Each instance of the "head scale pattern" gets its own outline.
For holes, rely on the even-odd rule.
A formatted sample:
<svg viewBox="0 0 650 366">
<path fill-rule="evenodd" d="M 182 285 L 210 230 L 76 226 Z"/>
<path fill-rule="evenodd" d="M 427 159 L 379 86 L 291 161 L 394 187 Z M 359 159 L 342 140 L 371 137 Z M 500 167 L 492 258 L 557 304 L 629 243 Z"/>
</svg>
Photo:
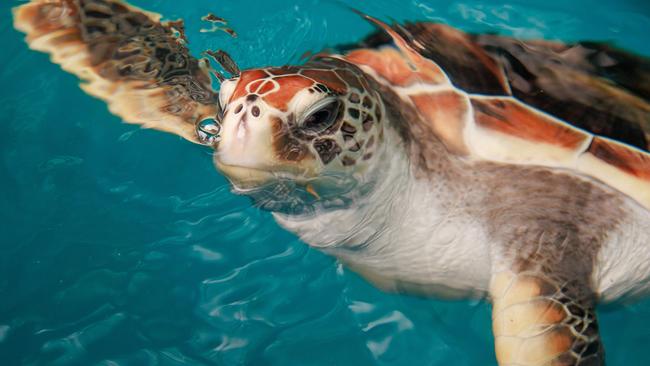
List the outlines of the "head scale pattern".
<svg viewBox="0 0 650 366">
<path fill-rule="evenodd" d="M 337 58 L 328 56 L 311 61 L 303 66 L 289 66 L 248 70 L 241 73 L 240 78 L 230 79 L 230 85 L 224 84 L 222 88 L 221 102 L 225 109 L 225 113 L 239 113 L 247 102 L 262 100 L 267 110 L 263 112 L 255 106 L 251 111 L 252 117 L 258 117 L 263 113 L 269 113 L 268 119 L 272 125 L 273 141 L 273 149 L 278 160 L 286 163 L 297 162 L 317 157 L 324 166 L 333 164 L 342 167 L 349 167 L 359 165 L 372 159 L 383 136 L 382 118 L 385 114 L 380 96 L 371 88 L 364 73 L 354 65 Z M 332 103 L 325 106 L 333 117 L 331 121 L 318 129 L 309 128 L 304 121 L 320 111 L 322 118 L 322 109 L 310 110 L 310 106 L 329 98 Z"/>
</svg>

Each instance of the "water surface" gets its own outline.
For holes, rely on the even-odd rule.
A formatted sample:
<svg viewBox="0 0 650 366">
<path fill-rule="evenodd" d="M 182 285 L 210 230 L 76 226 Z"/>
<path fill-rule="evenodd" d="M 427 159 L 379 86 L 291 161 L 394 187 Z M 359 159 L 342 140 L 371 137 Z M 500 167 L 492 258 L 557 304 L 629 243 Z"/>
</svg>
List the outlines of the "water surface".
<svg viewBox="0 0 650 366">
<path fill-rule="evenodd" d="M 103 103 L 80 92 L 75 78 L 49 63 L 46 55 L 27 50 L 21 35 L 12 29 L 9 9 L 20 2 L 5 0 L 0 5 L 0 24 L 3 60 L 0 80 L 0 365 L 495 365 L 488 304 L 475 301 L 441 301 L 382 293 L 340 265 L 334 260 L 308 247 L 276 225 L 269 214 L 254 209 L 246 198 L 231 195 L 226 180 L 214 170 L 208 150 L 168 135 L 123 124 L 108 112 Z M 650 10 L 644 1 L 474 1 L 386 1 L 358 2 L 193 0 L 184 2 L 137 0 L 134 4 L 164 14 L 168 19 L 184 18 L 194 54 L 208 48 L 224 48 L 243 67 L 296 63 L 303 53 L 358 40 L 373 29 L 344 7 L 349 4 L 382 19 L 442 21 L 469 31 L 493 31 L 526 38 L 542 37 L 570 41 L 585 39 L 607 40 L 639 53 L 650 55 Z M 609 366 L 650 365 L 650 300 L 601 308 L 600 319 Z M 200 33 L 200 17 L 211 11 L 229 20 L 240 36 L 234 40 L 224 33 Z"/>
</svg>

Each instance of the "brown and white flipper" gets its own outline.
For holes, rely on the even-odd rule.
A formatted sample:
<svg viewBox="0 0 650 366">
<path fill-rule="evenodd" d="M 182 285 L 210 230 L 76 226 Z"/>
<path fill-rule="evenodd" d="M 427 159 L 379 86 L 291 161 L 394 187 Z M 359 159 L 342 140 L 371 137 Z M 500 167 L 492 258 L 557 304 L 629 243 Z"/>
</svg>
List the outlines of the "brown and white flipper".
<svg viewBox="0 0 650 366">
<path fill-rule="evenodd" d="M 586 286 L 579 281 L 560 279 L 551 274 L 534 271 L 525 271 L 517 272 L 507 270 L 494 275 L 490 289 L 493 305 L 493 328 L 497 359 L 500 366 L 573 366 L 604 365 L 604 351 L 600 340 L 594 305 L 594 298 Z"/>
<path fill-rule="evenodd" d="M 30 48 L 51 54 L 52 61 L 84 81 L 81 86 L 84 91 L 107 102 L 111 112 L 123 118 L 126 122 L 177 134 L 196 143 L 195 123 L 205 118 L 216 116 L 218 111 L 217 94 L 211 87 L 211 79 L 206 62 L 191 57 L 184 43 L 181 23 L 161 23 L 159 15 L 141 10 L 117 0 L 33 0 L 14 9 L 14 26 L 25 34 Z"/>
</svg>

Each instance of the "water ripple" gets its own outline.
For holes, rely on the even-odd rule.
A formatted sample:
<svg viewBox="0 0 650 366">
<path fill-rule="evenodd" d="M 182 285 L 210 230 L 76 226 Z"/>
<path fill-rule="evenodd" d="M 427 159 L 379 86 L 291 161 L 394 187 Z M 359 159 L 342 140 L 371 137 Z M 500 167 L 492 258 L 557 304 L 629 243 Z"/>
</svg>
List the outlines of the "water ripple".
<svg viewBox="0 0 650 366">
<path fill-rule="evenodd" d="M 227 180 L 215 171 L 208 150 L 159 132 L 135 128 L 108 114 L 103 103 L 80 92 L 77 80 L 47 61 L 47 56 L 27 50 L 19 33 L 10 29 L 9 9 L 16 1 L 0 3 L 5 66 L 0 70 L 3 88 L 0 98 L 0 205 L 3 224 L 0 228 L 0 356 L 4 365 L 358 365 L 494 365 L 489 306 L 482 302 L 449 302 L 414 298 L 381 292 L 327 256 L 309 248 L 277 226 L 270 215 L 253 208 L 247 198 L 231 194 Z M 646 32 L 650 24 L 647 9 L 632 2 L 543 1 L 423 1 L 264 1 L 250 2 L 193 0 L 191 6 L 167 0 L 136 0 L 134 4 L 163 13 L 170 19 L 185 18 L 193 52 L 223 47 L 243 67 L 297 63 L 303 53 L 359 40 L 373 28 L 346 8 L 351 6 L 384 19 L 444 21 L 470 31 L 493 31 L 523 37 L 543 37 L 562 40 L 603 39 L 650 55 Z M 627 352 L 649 344 L 650 300 L 633 305 L 602 309 L 600 320 L 610 365 L 650 364 L 649 354 Z M 200 18 L 210 11 L 227 18 L 240 36 L 234 40 L 224 33 L 200 33 Z"/>
</svg>

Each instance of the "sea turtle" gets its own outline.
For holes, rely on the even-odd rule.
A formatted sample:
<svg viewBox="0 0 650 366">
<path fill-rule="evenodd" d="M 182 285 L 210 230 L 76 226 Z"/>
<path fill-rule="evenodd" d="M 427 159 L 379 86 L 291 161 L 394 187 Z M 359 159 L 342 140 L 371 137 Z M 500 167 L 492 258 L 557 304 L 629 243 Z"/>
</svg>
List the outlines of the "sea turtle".
<svg viewBox="0 0 650 366">
<path fill-rule="evenodd" d="M 214 147 L 214 163 L 232 181 L 235 192 L 248 195 L 260 206 L 273 212 L 276 220 L 307 243 L 333 255 L 383 289 L 450 297 L 485 296 L 493 303 L 493 328 L 499 365 L 601 365 L 605 360 L 594 309 L 595 303 L 650 293 L 650 164 L 647 141 L 650 126 L 650 64 L 648 60 L 598 43 L 564 44 L 546 41 L 521 41 L 495 35 L 470 35 L 442 24 L 418 23 L 391 26 L 365 15 L 381 30 L 358 45 L 343 47 L 336 53 L 317 54 L 303 65 L 240 70 L 224 52 L 211 53 L 231 75 L 222 81 L 219 93 L 212 89 L 208 61 L 192 57 L 185 45 L 181 23 L 161 23 L 160 16 L 115 0 L 34 0 L 15 9 L 15 27 L 26 33 L 30 48 L 50 53 L 53 61 L 81 78 L 83 90 L 106 101 L 111 111 L 129 122 L 177 134 L 189 140 Z"/>
</svg>

